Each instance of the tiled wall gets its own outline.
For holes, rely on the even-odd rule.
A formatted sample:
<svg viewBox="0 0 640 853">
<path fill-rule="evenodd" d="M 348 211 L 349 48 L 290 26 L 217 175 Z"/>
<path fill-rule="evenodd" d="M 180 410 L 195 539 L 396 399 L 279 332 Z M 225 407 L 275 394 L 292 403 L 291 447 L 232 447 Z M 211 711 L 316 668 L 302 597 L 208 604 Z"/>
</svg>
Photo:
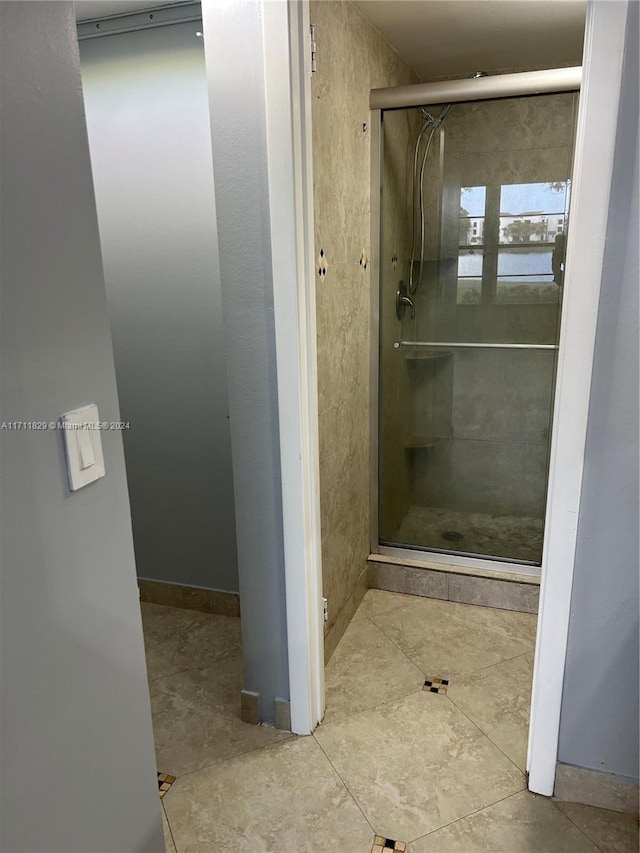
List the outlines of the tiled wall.
<svg viewBox="0 0 640 853">
<path fill-rule="evenodd" d="M 370 298 L 370 138 L 369 89 L 418 82 L 396 53 L 350 2 L 311 2 L 311 21 L 315 26 L 317 69 L 312 81 L 315 239 L 320 271 L 326 264 L 326 272 L 317 275 L 318 370 L 323 579 L 324 595 L 329 599 L 329 632 L 338 621 L 334 635 L 346 628 L 345 609 L 357 607 L 357 597 L 364 589 L 369 548 L 370 452 L 369 406 Z"/>
</svg>

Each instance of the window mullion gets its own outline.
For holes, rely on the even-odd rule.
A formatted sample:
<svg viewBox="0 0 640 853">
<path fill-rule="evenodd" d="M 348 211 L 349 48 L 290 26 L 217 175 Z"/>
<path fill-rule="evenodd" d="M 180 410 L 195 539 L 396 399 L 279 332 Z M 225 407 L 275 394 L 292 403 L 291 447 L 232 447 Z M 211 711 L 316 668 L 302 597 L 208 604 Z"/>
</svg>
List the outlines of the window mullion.
<svg viewBox="0 0 640 853">
<path fill-rule="evenodd" d="M 484 233 L 484 245 L 482 275 L 481 303 L 485 305 L 493 304 L 495 301 L 497 286 L 498 256 L 500 233 L 500 202 L 501 190 L 500 186 L 487 186 L 486 191 Z"/>
</svg>

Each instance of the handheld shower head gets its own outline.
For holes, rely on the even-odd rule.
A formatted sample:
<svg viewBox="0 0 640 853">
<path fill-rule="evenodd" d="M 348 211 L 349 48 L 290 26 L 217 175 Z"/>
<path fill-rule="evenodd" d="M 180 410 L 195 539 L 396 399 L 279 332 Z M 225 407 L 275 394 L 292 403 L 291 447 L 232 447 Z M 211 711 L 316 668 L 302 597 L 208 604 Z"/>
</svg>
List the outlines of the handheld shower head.
<svg viewBox="0 0 640 853">
<path fill-rule="evenodd" d="M 445 105 L 440 114 L 437 120 L 439 124 L 443 122 L 451 109 L 452 109 L 453 105 L 452 103 Z"/>
</svg>

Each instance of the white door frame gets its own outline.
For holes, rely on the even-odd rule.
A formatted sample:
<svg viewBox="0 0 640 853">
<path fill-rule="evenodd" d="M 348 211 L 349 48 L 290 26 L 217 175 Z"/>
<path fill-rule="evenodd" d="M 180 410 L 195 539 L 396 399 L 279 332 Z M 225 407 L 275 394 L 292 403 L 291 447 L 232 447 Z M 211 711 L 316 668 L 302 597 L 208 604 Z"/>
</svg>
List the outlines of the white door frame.
<svg viewBox="0 0 640 853">
<path fill-rule="evenodd" d="M 315 333 L 315 276 L 314 267 L 309 18 L 308 0 L 263 3 L 265 26 L 265 81 L 267 92 L 268 157 L 276 328 L 284 519 L 288 641 L 292 730 L 301 734 L 309 733 L 322 718 L 324 704 L 319 495 Z M 539 625 L 536 646 L 528 756 L 529 789 L 543 795 L 553 794 L 586 435 L 596 329 L 615 142 L 628 0 L 589 0 L 573 181 L 573 191 L 559 354 L 541 585 Z"/>
<path fill-rule="evenodd" d="M 530 790 L 548 796 L 553 794 L 557 759 L 561 709 L 588 416 L 596 330 L 617 125 L 627 10 L 627 1 L 591 0 L 588 6 L 583 63 L 583 77 L 578 115 L 571 206 L 567 243 L 567 259 L 561 324 L 542 567 L 539 613 L 532 692 L 527 765 Z"/>
<path fill-rule="evenodd" d="M 311 61 L 308 2 L 262 0 L 266 104 L 267 159 L 274 302 L 282 489 L 291 728 L 295 734 L 310 734 L 324 715 L 324 654 L 319 481 L 314 239 L 310 77 Z"/>
</svg>

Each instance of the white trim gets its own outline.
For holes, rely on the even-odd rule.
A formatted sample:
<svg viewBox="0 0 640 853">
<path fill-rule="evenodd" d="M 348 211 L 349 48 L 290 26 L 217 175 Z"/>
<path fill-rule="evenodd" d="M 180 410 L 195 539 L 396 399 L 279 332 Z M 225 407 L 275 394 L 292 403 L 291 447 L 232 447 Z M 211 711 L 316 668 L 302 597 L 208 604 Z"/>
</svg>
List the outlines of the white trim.
<svg viewBox="0 0 640 853">
<path fill-rule="evenodd" d="M 310 112 L 311 105 L 310 86 L 306 70 L 310 65 L 308 2 L 275 3 L 262 1 L 266 104 L 267 168 L 268 172 L 279 417 L 291 721 L 292 732 L 309 735 L 321 719 L 324 711 L 324 670 L 321 574 L 315 312 Z"/>
<path fill-rule="evenodd" d="M 588 415 L 594 348 L 613 164 L 622 69 L 627 2 L 590 1 L 588 8 L 584 57 L 584 76 L 578 115 L 571 212 L 567 242 L 567 262 L 562 315 L 542 567 L 539 620 L 534 669 L 528 751 L 529 789 L 540 794 L 552 796 L 556 769 L 560 717 Z"/>
</svg>

